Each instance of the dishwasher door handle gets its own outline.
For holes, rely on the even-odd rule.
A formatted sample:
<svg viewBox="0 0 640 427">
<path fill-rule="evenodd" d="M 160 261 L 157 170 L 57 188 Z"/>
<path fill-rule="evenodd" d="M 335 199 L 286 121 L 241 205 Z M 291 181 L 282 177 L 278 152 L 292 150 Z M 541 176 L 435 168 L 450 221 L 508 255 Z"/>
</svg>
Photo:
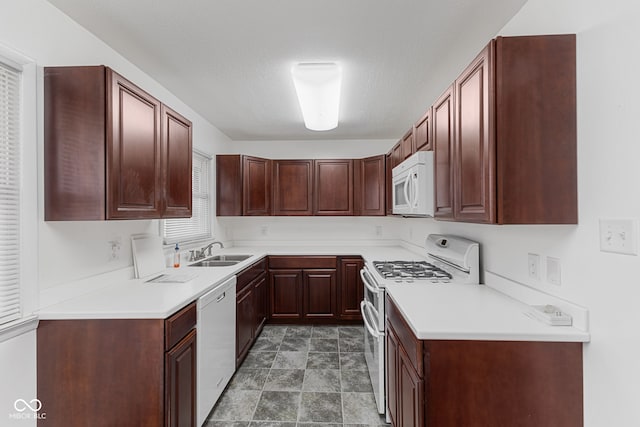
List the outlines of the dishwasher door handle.
<svg viewBox="0 0 640 427">
<path fill-rule="evenodd" d="M 216 303 L 222 301 L 226 296 L 226 291 L 221 294 L 221 295 L 216 298 Z"/>
</svg>

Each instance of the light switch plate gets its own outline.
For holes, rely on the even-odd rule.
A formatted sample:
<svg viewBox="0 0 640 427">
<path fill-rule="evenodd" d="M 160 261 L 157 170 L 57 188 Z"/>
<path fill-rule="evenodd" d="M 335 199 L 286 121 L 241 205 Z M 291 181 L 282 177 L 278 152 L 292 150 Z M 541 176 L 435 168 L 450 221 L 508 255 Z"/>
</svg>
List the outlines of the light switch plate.
<svg viewBox="0 0 640 427">
<path fill-rule="evenodd" d="M 600 249 L 604 252 L 608 252 L 632 255 L 637 255 L 637 222 L 633 219 L 600 219 Z"/>
<path fill-rule="evenodd" d="M 547 257 L 547 281 L 552 284 L 559 286 L 561 285 L 561 264 L 559 258 Z"/>
</svg>

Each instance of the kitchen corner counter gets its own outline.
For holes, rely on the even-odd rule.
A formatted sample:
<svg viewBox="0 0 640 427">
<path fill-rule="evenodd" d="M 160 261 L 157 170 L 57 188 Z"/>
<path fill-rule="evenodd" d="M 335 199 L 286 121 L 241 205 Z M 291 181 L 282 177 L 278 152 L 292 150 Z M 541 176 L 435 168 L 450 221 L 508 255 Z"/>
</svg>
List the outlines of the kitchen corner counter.
<svg viewBox="0 0 640 427">
<path fill-rule="evenodd" d="M 145 283 L 153 276 L 142 279 L 124 278 L 118 275 L 114 280 L 110 274 L 99 275 L 61 286 L 59 294 L 47 299 L 53 302 L 41 308 L 37 313 L 40 320 L 74 319 L 155 319 L 165 318 L 209 291 L 220 285 L 226 280 L 267 255 L 359 255 L 366 259 L 424 259 L 424 257 L 400 246 L 336 245 L 298 246 L 231 247 L 215 252 L 214 255 L 246 254 L 252 257 L 232 266 L 222 267 L 192 267 L 184 265 L 178 269 L 170 268 L 157 274 L 188 274 L 197 276 L 192 280 L 184 283 Z M 87 291 L 87 287 L 95 287 L 91 291 Z M 47 293 L 57 292 L 53 289 Z"/>
<path fill-rule="evenodd" d="M 485 285 L 435 284 L 428 286 L 404 283 L 387 285 L 387 294 L 393 300 L 418 339 L 425 340 L 478 340 L 513 341 L 587 342 L 591 339 L 589 333 L 572 326 L 550 326 L 529 317 L 526 313 L 531 310 L 529 306 L 505 295 Z"/>
</svg>

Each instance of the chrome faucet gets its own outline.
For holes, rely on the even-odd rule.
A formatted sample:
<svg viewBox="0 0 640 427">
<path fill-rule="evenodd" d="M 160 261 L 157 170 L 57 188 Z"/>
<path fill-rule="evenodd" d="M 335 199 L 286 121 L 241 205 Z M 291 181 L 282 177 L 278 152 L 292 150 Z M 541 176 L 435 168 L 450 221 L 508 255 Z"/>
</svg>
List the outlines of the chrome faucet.
<svg viewBox="0 0 640 427">
<path fill-rule="evenodd" d="M 200 249 L 199 252 L 197 249 L 195 259 L 197 260 L 201 259 L 205 257 L 205 251 L 209 251 L 207 256 L 211 256 L 211 250 L 212 246 L 216 244 L 220 245 L 221 250 L 224 246 L 222 242 L 217 240 L 212 242 L 206 246 Z"/>
</svg>

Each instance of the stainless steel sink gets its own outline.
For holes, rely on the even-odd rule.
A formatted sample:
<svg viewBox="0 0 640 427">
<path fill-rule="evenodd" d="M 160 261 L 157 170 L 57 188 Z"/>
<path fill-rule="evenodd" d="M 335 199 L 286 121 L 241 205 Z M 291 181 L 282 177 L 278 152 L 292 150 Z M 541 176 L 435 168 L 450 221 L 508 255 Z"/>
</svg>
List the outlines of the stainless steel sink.
<svg viewBox="0 0 640 427">
<path fill-rule="evenodd" d="M 218 255 L 210 257 L 190 265 L 190 266 L 195 267 L 218 267 L 229 266 L 234 265 L 253 256 L 251 255 L 236 255 L 231 254 L 227 255 Z"/>
<path fill-rule="evenodd" d="M 251 255 L 243 255 L 229 254 L 227 255 L 218 255 L 207 258 L 205 261 L 213 260 L 216 261 L 239 261 L 237 262 L 243 261 L 253 256 Z"/>
<path fill-rule="evenodd" d="M 190 265 L 192 267 L 219 267 L 235 265 L 241 261 L 227 260 L 220 260 L 206 259 Z"/>
</svg>

